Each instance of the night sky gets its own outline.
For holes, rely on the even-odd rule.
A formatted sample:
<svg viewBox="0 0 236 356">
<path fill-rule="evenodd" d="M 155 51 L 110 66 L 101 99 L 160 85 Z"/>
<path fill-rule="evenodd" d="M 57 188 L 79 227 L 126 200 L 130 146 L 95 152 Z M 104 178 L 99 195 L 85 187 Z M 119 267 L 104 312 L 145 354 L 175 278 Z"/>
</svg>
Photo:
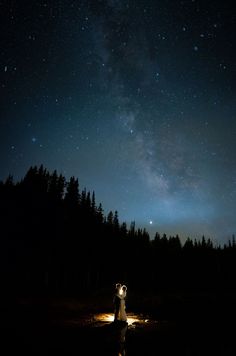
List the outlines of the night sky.
<svg viewBox="0 0 236 356">
<path fill-rule="evenodd" d="M 148 229 L 152 238 L 155 232 L 180 235 L 183 240 L 188 236 L 192 238 L 206 236 L 219 243 L 227 242 L 236 231 L 236 54 L 235 47 L 236 17 L 230 1 L 206 0 L 150 0 L 143 1 L 96 0 L 79 1 L 47 0 L 24 1 L 0 1 L 0 36 L 1 40 L 0 73 L 1 106 L 0 115 L 0 179 L 4 180 L 11 173 L 16 181 L 22 178 L 30 166 L 43 164 L 51 173 L 55 168 L 67 178 L 73 176 L 78 177 L 81 189 L 95 190 L 97 204 L 102 203 L 105 214 L 110 210 L 118 210 L 120 222 L 126 221 L 128 226 L 135 220 L 136 226 Z"/>
</svg>

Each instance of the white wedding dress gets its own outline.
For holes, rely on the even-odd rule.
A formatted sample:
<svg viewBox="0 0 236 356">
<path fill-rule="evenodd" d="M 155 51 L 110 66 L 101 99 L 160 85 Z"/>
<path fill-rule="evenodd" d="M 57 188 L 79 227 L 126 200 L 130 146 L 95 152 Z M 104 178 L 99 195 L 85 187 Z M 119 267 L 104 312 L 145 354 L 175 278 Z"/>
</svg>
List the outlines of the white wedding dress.
<svg viewBox="0 0 236 356">
<path fill-rule="evenodd" d="M 125 301 L 126 295 L 126 291 L 122 291 L 122 295 L 121 293 L 119 296 L 121 300 L 120 301 L 120 306 L 118 319 L 121 321 L 125 321 L 125 322 L 127 321 L 126 308 Z"/>
</svg>

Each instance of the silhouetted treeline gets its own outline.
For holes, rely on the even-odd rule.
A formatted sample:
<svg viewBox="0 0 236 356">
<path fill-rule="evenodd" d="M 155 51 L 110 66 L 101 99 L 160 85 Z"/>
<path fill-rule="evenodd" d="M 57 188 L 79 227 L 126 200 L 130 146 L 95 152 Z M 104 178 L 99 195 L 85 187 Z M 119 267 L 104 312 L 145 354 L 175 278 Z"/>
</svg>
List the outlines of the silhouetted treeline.
<svg viewBox="0 0 236 356">
<path fill-rule="evenodd" d="M 117 211 L 111 211 L 105 216 L 101 203 L 97 205 L 94 192 L 90 192 L 85 189 L 80 190 L 78 179 L 72 176 L 68 181 L 56 171 L 51 173 L 41 165 L 40 167 L 31 167 L 20 182 L 15 183 L 10 175 L 5 182 L 0 183 L 1 249 L 0 250 L 1 286 L 7 291 L 18 294 L 37 293 L 76 293 L 82 292 L 92 288 L 100 288 L 112 285 L 118 281 L 124 281 L 134 288 L 139 288 L 156 292 L 164 290 L 216 290 L 234 289 L 236 268 L 236 245 L 234 237 L 226 246 L 214 246 L 210 239 L 193 240 L 189 238 L 182 244 L 178 235 L 168 237 L 157 233 L 152 241 L 146 229 L 136 229 L 133 221 L 128 228 L 125 222 L 120 223 Z"/>
</svg>

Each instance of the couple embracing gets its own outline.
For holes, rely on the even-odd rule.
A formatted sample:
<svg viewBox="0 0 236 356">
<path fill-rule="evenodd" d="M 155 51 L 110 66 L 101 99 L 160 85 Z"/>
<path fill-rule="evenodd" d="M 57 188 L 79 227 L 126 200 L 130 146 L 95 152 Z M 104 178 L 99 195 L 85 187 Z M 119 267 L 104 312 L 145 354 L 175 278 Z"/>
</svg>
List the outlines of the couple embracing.
<svg viewBox="0 0 236 356">
<path fill-rule="evenodd" d="M 117 283 L 116 285 L 114 299 L 113 297 L 113 301 L 115 308 L 114 317 L 114 321 L 122 321 L 127 322 L 126 307 L 125 303 L 127 292 L 127 288 L 125 285 L 121 285 L 121 283 Z"/>
</svg>

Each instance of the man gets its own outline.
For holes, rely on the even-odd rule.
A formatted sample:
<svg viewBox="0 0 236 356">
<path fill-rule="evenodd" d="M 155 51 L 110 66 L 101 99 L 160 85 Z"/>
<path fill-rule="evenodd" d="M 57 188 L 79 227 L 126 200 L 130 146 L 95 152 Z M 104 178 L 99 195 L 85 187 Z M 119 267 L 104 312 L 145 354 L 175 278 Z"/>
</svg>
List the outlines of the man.
<svg viewBox="0 0 236 356">
<path fill-rule="evenodd" d="M 115 306 L 114 315 L 114 322 L 118 321 L 119 320 L 120 306 L 121 299 L 120 296 L 120 292 L 122 285 L 119 283 L 116 284 L 115 292 L 113 300 L 114 308 Z"/>
</svg>

